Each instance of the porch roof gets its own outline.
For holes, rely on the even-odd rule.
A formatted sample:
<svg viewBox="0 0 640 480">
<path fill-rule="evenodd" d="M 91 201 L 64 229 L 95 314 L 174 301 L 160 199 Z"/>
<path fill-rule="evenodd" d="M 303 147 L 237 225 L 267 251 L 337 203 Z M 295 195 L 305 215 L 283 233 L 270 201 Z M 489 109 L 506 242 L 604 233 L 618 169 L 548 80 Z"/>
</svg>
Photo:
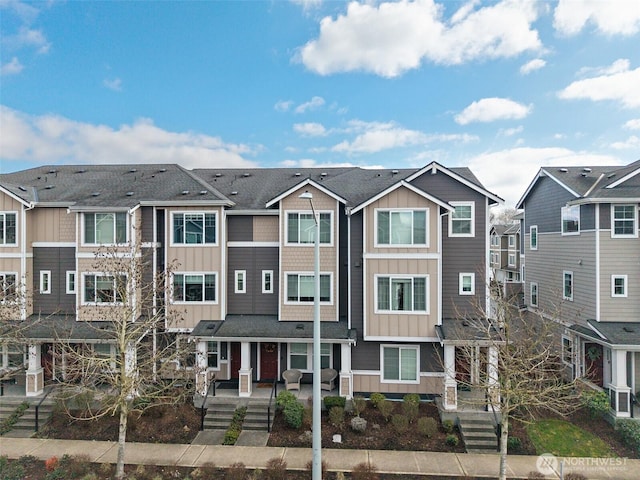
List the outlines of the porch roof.
<svg viewBox="0 0 640 480">
<path fill-rule="evenodd" d="M 615 346 L 629 346 L 640 347 L 640 322 L 601 322 L 591 319 L 587 321 L 588 327 L 576 324 L 572 325 L 570 329 L 577 332 L 583 336 L 588 337 L 597 341 Z"/>
<path fill-rule="evenodd" d="M 495 328 L 490 320 L 482 319 L 447 318 L 442 320 L 442 324 L 435 327 L 440 340 L 443 344 L 458 345 L 473 343 L 482 344 L 498 343 L 502 341 L 500 334 Z"/>
<path fill-rule="evenodd" d="M 313 339 L 313 321 L 279 321 L 276 315 L 228 315 L 225 321 L 215 320 L 201 320 L 191 333 L 191 337 L 214 338 L 221 340 L 248 339 L 254 339 L 262 341 L 273 341 Z M 334 343 L 355 343 L 356 335 L 355 329 L 349 329 L 346 320 L 336 322 L 322 321 L 320 325 L 322 340 Z"/>
<path fill-rule="evenodd" d="M 63 340 L 72 341 L 94 341 L 98 343 L 104 343 L 111 342 L 115 339 L 112 330 L 112 322 L 104 321 L 99 322 L 77 321 L 74 315 L 51 315 L 44 317 L 37 315 L 33 315 L 23 322 L 12 322 L 12 326 L 18 331 L 18 338 L 25 341 L 34 340 L 41 342 L 51 342 Z"/>
</svg>

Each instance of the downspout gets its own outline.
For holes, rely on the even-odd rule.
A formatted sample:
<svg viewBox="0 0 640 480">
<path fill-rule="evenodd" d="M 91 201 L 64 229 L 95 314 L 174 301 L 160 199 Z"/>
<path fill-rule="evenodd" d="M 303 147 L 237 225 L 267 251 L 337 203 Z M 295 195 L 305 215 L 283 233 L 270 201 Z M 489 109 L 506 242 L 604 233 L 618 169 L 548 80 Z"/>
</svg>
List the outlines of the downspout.
<svg viewBox="0 0 640 480">
<path fill-rule="evenodd" d="M 26 299 L 27 291 L 26 281 L 27 277 L 26 273 L 27 267 L 27 261 L 26 257 L 27 253 L 27 212 L 35 208 L 34 202 L 31 202 L 28 207 L 23 204 L 22 207 L 22 219 L 20 227 L 21 231 L 21 238 L 20 242 L 21 254 L 20 258 L 21 278 L 20 293 L 22 301 L 21 300 L 20 315 L 22 321 L 26 320 L 27 314 L 27 297 Z"/>
<path fill-rule="evenodd" d="M 437 247 L 439 255 L 438 260 L 438 291 L 437 300 L 438 312 L 437 325 L 442 325 L 442 303 L 443 267 L 442 269 L 444 251 L 443 253 L 443 247 L 442 234 L 443 236 L 442 223 L 443 219 L 451 213 L 449 211 L 445 211 L 445 213 L 439 214 L 439 219 L 437 229 Z"/>
<path fill-rule="evenodd" d="M 597 202 L 595 212 L 595 251 L 595 267 L 596 311 L 596 321 L 600 322 L 601 308 L 601 298 L 600 285 L 601 281 L 600 276 L 600 210 L 601 204 Z"/>
</svg>

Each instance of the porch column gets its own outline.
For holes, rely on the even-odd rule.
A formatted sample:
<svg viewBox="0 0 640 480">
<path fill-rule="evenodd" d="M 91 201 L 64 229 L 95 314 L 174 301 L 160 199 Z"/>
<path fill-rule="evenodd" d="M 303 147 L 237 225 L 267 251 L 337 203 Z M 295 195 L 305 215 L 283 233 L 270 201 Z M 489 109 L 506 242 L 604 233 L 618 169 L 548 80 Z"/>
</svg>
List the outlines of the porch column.
<svg viewBox="0 0 640 480">
<path fill-rule="evenodd" d="M 40 344 L 28 344 L 28 368 L 26 372 L 26 391 L 25 393 L 27 397 L 38 396 L 42 394 L 44 390 L 44 371 L 41 365 L 41 348 Z"/>
<path fill-rule="evenodd" d="M 627 354 L 626 350 L 619 350 L 615 349 L 611 351 L 612 367 L 610 389 L 610 398 L 611 406 L 615 412 L 616 417 L 630 417 L 630 396 L 631 390 L 627 383 L 627 364 L 626 360 Z"/>
<path fill-rule="evenodd" d="M 209 387 L 209 381 L 207 369 L 208 365 L 207 352 L 207 341 L 200 339 L 196 345 L 196 392 L 201 395 L 205 396 Z"/>
<path fill-rule="evenodd" d="M 498 363 L 498 349 L 494 346 L 490 346 L 488 349 L 487 376 L 488 384 L 487 392 L 488 396 L 487 402 L 488 409 L 491 410 L 491 405 L 496 412 L 500 411 L 500 397 Z"/>
<path fill-rule="evenodd" d="M 239 397 L 250 397 L 252 393 L 252 373 L 250 353 L 250 342 L 241 342 L 241 367 L 239 371 Z"/>
<path fill-rule="evenodd" d="M 341 369 L 339 373 L 339 395 L 348 399 L 351 399 L 353 395 L 353 376 L 351 368 L 351 345 L 346 343 L 341 345 Z"/>
<path fill-rule="evenodd" d="M 445 376 L 443 402 L 443 408 L 450 411 L 457 410 L 457 386 L 455 370 L 455 345 L 444 344 L 444 364 Z"/>
</svg>

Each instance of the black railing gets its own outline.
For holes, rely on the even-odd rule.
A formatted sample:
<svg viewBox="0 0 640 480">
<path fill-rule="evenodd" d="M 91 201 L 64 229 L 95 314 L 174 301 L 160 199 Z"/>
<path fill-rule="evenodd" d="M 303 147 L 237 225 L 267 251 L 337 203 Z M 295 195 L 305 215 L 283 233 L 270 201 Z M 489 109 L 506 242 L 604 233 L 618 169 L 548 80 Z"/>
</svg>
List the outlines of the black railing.
<svg viewBox="0 0 640 480">
<path fill-rule="evenodd" d="M 634 418 L 634 405 L 638 404 L 636 396 L 635 397 L 634 393 L 630 393 L 630 412 L 631 418 Z"/>
<path fill-rule="evenodd" d="M 43 396 L 35 407 L 35 432 L 37 433 L 39 429 L 39 411 L 40 407 L 49 394 L 53 391 L 53 388 L 49 388 Z"/>
<path fill-rule="evenodd" d="M 501 431 L 501 424 L 498 420 L 497 414 L 495 410 L 491 395 L 488 395 L 488 404 L 491 408 L 494 417 L 495 425 L 495 430 L 497 438 L 497 450 L 500 451 Z"/>
<path fill-rule="evenodd" d="M 272 404 L 274 400 L 274 397 L 278 396 L 277 395 L 277 386 L 278 382 L 276 377 L 273 381 L 270 397 L 267 409 L 267 430 L 270 434 L 271 430 L 271 414 Z"/>
<path fill-rule="evenodd" d="M 213 396 L 215 396 L 215 376 L 213 376 L 205 394 L 203 397 L 201 407 L 200 406 L 201 414 L 201 418 L 200 431 L 204 431 L 204 421 L 206 413 L 206 405 L 209 393 L 213 388 Z"/>
</svg>

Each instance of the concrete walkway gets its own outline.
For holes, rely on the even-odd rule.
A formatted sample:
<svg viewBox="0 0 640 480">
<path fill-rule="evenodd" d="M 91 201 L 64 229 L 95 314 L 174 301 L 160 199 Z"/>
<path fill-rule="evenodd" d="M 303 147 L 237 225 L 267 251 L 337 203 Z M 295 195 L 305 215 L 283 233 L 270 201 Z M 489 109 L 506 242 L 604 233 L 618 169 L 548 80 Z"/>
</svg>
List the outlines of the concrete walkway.
<svg viewBox="0 0 640 480">
<path fill-rule="evenodd" d="M 499 456 L 492 454 L 469 454 L 367 450 L 323 449 L 322 458 L 328 465 L 330 471 L 350 471 L 358 464 L 366 462 L 374 466 L 378 472 L 444 478 L 453 476 L 495 478 L 498 473 Z M 287 464 L 287 469 L 305 470 L 312 456 L 311 448 L 263 447 L 207 445 L 127 443 L 126 454 L 126 464 L 134 464 L 197 467 L 210 462 L 219 467 L 226 467 L 241 461 L 248 468 L 263 468 L 271 458 L 282 458 Z M 43 460 L 55 456 L 84 454 L 89 456 L 92 462 L 103 463 L 116 463 L 117 442 L 10 438 L 0 437 L 0 455 L 16 458 L 25 455 L 32 455 Z M 640 460 L 620 459 L 571 459 L 565 459 L 564 474 L 571 472 L 580 473 L 591 479 L 614 479 L 627 480 L 640 479 Z M 550 462 L 544 463 L 537 456 L 508 456 L 508 474 L 510 478 L 527 478 L 530 471 L 541 471 L 554 480 L 560 478 L 560 459 L 552 458 Z"/>
</svg>

